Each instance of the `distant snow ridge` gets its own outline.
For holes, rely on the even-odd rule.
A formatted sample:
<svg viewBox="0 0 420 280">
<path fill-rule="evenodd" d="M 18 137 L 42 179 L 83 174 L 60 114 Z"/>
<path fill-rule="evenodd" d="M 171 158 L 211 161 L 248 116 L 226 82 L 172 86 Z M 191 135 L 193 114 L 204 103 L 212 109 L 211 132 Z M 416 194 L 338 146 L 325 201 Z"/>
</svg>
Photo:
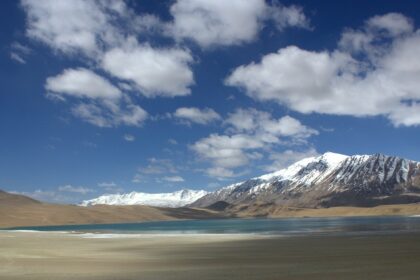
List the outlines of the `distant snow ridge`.
<svg viewBox="0 0 420 280">
<path fill-rule="evenodd" d="M 101 204 L 112 205 L 144 205 L 162 207 L 181 207 L 192 203 L 205 195 L 209 192 L 202 190 L 194 190 L 185 189 L 170 193 L 159 193 L 153 194 L 149 193 L 133 192 L 125 194 L 119 194 L 103 195 L 97 198 L 83 201 L 80 205 L 83 206 L 88 206 Z"/>
</svg>

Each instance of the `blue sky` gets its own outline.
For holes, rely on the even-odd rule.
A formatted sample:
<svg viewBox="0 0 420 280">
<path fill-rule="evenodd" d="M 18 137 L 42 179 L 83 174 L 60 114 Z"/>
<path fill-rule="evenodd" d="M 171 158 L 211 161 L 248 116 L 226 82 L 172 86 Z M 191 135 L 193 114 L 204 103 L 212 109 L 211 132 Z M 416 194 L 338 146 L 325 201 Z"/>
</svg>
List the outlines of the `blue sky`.
<svg viewBox="0 0 420 280">
<path fill-rule="evenodd" d="M 2 1 L 0 12 L 1 43 L 0 64 L 1 89 L 0 96 L 0 189 L 22 193 L 47 201 L 72 203 L 104 193 L 137 191 L 150 192 L 167 192 L 185 188 L 213 190 L 233 182 L 279 169 L 297 160 L 329 151 L 346 154 L 363 154 L 382 153 L 420 160 L 420 36 L 419 25 L 420 5 L 414 1 L 262 1 L 198 1 L 189 0 L 167 1 Z"/>
</svg>

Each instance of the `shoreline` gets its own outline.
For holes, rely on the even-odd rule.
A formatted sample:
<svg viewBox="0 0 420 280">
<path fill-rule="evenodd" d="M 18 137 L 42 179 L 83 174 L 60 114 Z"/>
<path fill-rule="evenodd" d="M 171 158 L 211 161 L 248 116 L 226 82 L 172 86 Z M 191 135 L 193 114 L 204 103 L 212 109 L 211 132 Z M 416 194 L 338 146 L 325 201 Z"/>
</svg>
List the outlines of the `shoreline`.
<svg viewBox="0 0 420 280">
<path fill-rule="evenodd" d="M 420 204 L 383 205 L 374 207 L 345 207 L 317 208 L 319 209 L 292 207 L 273 205 L 267 207 L 257 204 L 249 205 L 246 210 L 237 212 L 233 209 L 219 212 L 207 209 L 195 208 L 157 208 L 139 205 L 127 206 L 118 206 L 100 205 L 89 207 L 84 207 L 69 205 L 46 204 L 35 203 L 30 205 L 11 206 L 9 205 L 0 205 L 0 229 L 16 228 L 21 227 L 52 226 L 65 225 L 102 224 L 134 223 L 145 222 L 191 220 L 207 220 L 233 218 L 253 218 L 257 217 L 272 218 L 299 218 L 346 217 L 379 216 L 407 216 L 420 215 Z"/>
</svg>

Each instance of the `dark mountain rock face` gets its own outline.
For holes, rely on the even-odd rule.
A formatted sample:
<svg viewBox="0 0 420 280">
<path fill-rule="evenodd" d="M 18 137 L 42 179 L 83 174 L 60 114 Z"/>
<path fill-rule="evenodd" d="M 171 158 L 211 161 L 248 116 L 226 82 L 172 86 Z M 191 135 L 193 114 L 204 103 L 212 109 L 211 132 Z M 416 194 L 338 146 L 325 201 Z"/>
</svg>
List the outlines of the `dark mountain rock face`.
<svg viewBox="0 0 420 280">
<path fill-rule="evenodd" d="M 198 207 L 206 207 L 218 201 L 224 201 L 231 204 L 257 203 L 273 203 L 278 205 L 305 207 L 356 206 L 373 206 L 383 204 L 408 203 L 420 202 L 420 163 L 406 159 L 379 154 L 358 156 L 347 156 L 331 153 L 327 153 L 322 156 L 304 159 L 282 170 L 228 186 L 217 191 L 206 195 L 191 205 Z"/>
</svg>

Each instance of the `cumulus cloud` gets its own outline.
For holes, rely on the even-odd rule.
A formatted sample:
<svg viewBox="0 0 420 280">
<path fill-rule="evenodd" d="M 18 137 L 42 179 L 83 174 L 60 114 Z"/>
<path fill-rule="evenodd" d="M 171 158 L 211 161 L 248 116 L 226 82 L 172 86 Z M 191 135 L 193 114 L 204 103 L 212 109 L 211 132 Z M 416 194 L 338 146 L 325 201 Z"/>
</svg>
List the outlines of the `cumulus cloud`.
<svg viewBox="0 0 420 280">
<path fill-rule="evenodd" d="M 194 61 L 189 50 L 177 47 L 156 47 L 137 41 L 138 35 L 151 30 L 160 21 L 153 15 L 139 15 L 122 1 L 112 0 L 91 1 L 87 0 L 63 1 L 44 0 L 36 1 L 21 0 L 21 5 L 26 15 L 26 34 L 29 38 L 42 43 L 51 48 L 56 54 L 65 55 L 69 57 L 81 57 L 90 66 L 104 71 L 114 79 L 107 79 L 86 68 L 78 68 L 66 69 L 59 75 L 48 78 L 45 86 L 48 92 L 47 97 L 63 100 L 67 97 L 90 99 L 89 102 L 73 105 L 72 110 L 73 114 L 82 118 L 92 124 L 104 127 L 116 126 L 122 124 L 139 126 L 147 114 L 141 107 L 134 103 L 133 98 L 127 95 L 137 92 L 147 97 L 161 96 L 166 97 L 183 96 L 191 93 L 190 87 L 195 83 L 191 66 Z M 11 54 L 11 58 L 21 63 L 26 63 L 22 54 L 23 47 L 19 54 L 16 50 Z M 106 105 L 104 99 L 114 99 L 114 105 L 108 100 Z"/>
<path fill-rule="evenodd" d="M 163 96 L 179 96 L 191 94 L 189 87 L 194 83 L 193 74 L 190 68 L 193 59 L 188 50 L 173 47 L 161 48 L 155 48 L 145 43 L 140 45 L 136 39 L 138 32 L 142 32 L 143 28 L 149 29 L 156 21 L 152 15 L 138 15 L 121 1 L 112 0 L 100 1 L 79 0 L 71 1 L 53 1 L 49 0 L 31 1 L 23 0 L 22 4 L 27 16 L 27 35 L 31 38 L 42 42 L 58 52 L 67 55 L 82 53 L 92 60 L 114 77 L 131 83 L 125 85 L 132 86 L 146 97 Z"/>
<path fill-rule="evenodd" d="M 303 50 L 295 46 L 291 46 L 280 49 L 275 53 L 265 55 L 260 61 L 237 67 L 226 79 L 225 84 L 243 89 L 248 96 L 260 101 L 275 101 L 301 113 L 319 113 L 339 115 L 364 116 L 385 116 L 396 126 L 420 125 L 419 119 L 420 111 L 416 110 L 420 101 L 420 59 L 417 54 L 420 50 L 420 30 L 414 31 L 411 20 L 400 14 L 388 14 L 370 18 L 360 30 L 345 30 L 337 50 L 320 52 Z"/>
<path fill-rule="evenodd" d="M 56 51 L 66 54 L 75 54 L 80 53 L 92 57 L 96 57 L 105 46 L 117 44 L 121 37 L 112 23 L 114 15 L 121 15 L 126 8 L 123 1 L 99 1 L 81 0 L 65 1 L 43 0 L 36 1 L 22 0 L 21 4 L 27 16 L 26 22 L 27 28 L 26 32 L 29 37 L 45 44 L 49 46 Z"/>
<path fill-rule="evenodd" d="M 387 14 L 373 17 L 369 19 L 366 23 L 367 29 L 374 29 L 373 31 L 385 32 L 389 34 L 390 37 L 398 36 L 402 34 L 411 33 L 413 30 L 413 23 L 411 19 L 404 16 L 404 15 L 397 13 L 389 13 Z"/>
<path fill-rule="evenodd" d="M 204 125 L 221 119 L 220 115 L 212 109 L 208 108 L 201 109 L 193 107 L 181 107 L 176 110 L 173 115 L 176 118 L 188 124 L 191 123 L 195 123 Z"/>
<path fill-rule="evenodd" d="M 59 94 L 72 96 L 80 98 L 81 97 L 96 99 L 119 99 L 122 95 L 121 91 L 116 87 L 112 85 L 109 81 L 90 70 L 85 68 L 77 68 L 75 69 L 66 69 L 59 75 L 47 78 L 45 86 L 46 90 L 54 94 Z"/>
<path fill-rule="evenodd" d="M 203 47 L 222 46 L 237 45 L 255 40 L 264 23 L 269 20 L 273 20 L 280 31 L 288 26 L 303 27 L 308 27 L 308 20 L 299 6 L 283 6 L 276 2 L 272 5 L 267 4 L 266 0 L 249 0 L 247 1 L 235 0 L 226 1 L 220 0 L 207 1 L 203 0 L 178 0 L 170 7 L 170 12 L 173 17 L 173 23 L 167 26 L 168 32 L 178 40 L 187 38 L 193 40 Z"/>
<path fill-rule="evenodd" d="M 210 162 L 212 166 L 206 170 L 207 174 L 211 176 L 222 177 L 233 177 L 237 175 L 233 169 L 246 165 L 250 162 L 262 159 L 265 153 L 269 152 L 272 148 L 280 145 L 296 143 L 302 144 L 306 143 L 306 139 L 319 133 L 317 131 L 302 124 L 296 119 L 289 116 L 285 116 L 278 119 L 273 118 L 269 113 L 252 109 L 239 109 L 229 115 L 225 122 L 226 127 L 226 134 L 211 134 L 207 137 L 201 139 L 191 145 L 191 149 L 202 159 Z"/>
<path fill-rule="evenodd" d="M 276 137 L 287 136 L 291 136 L 303 139 L 319 133 L 315 130 L 305 126 L 298 120 L 289 116 L 284 116 L 278 119 L 272 118 L 270 113 L 253 109 L 241 109 L 241 108 L 230 114 L 224 123 L 230 125 L 236 132 L 246 132 L 261 135 L 267 134 L 268 135 L 272 135 Z"/>
<path fill-rule="evenodd" d="M 190 94 L 189 86 L 195 83 L 190 65 L 193 61 L 191 54 L 187 50 L 176 48 L 153 48 L 149 45 L 145 44 L 140 45 L 136 41 L 127 43 L 124 47 L 111 49 L 105 53 L 102 62 L 102 68 L 112 75 L 119 78 L 133 83 L 140 91 L 144 95 L 148 97 L 162 96 L 167 97 L 182 96 Z"/>
<path fill-rule="evenodd" d="M 108 80 L 85 68 L 79 68 L 75 69 L 66 69 L 59 75 L 47 78 L 45 86 L 48 98 L 56 98 L 60 100 L 66 100 L 66 96 L 80 101 L 72 106 L 71 111 L 73 115 L 89 123 L 99 127 L 109 127 L 121 125 L 140 126 L 147 117 L 147 112 L 139 106 L 134 104 L 129 96 L 122 93 L 120 89 L 111 84 Z"/>
</svg>

